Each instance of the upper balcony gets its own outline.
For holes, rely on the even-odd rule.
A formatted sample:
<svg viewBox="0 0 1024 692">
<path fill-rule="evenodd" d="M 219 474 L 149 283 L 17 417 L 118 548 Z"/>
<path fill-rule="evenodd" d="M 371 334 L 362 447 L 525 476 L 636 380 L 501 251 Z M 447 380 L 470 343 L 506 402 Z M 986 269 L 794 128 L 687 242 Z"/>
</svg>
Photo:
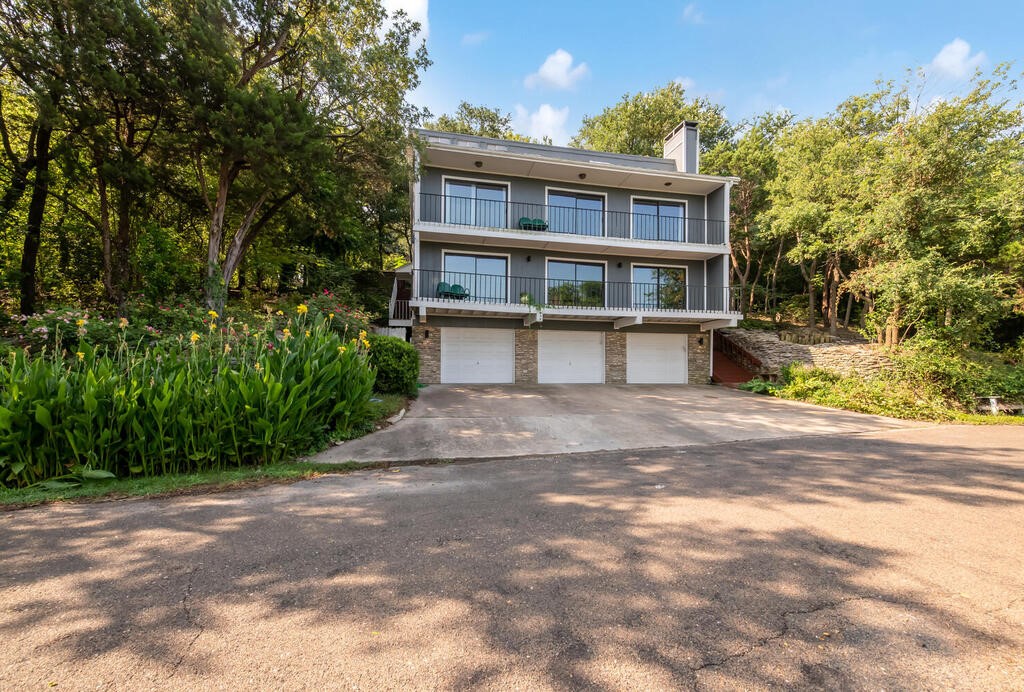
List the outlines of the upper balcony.
<svg viewBox="0 0 1024 692">
<path fill-rule="evenodd" d="M 432 240 L 594 252 L 614 252 L 652 256 L 687 255 L 706 258 L 727 252 L 727 221 L 687 215 L 687 205 L 664 200 L 635 199 L 631 211 L 608 210 L 601 195 L 574 195 L 559 203 L 542 204 L 533 202 L 507 201 L 502 193 L 489 200 L 477 190 L 474 195 L 419 193 L 416 206 L 416 229 Z"/>
</svg>

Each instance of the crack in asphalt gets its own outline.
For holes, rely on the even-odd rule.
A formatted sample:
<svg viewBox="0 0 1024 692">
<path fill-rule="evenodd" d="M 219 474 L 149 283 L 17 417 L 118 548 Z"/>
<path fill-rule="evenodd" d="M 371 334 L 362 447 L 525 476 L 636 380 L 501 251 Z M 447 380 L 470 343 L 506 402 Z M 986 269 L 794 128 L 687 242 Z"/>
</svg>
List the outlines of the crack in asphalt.
<svg viewBox="0 0 1024 692">
<path fill-rule="evenodd" d="M 192 611 L 190 601 L 195 577 L 201 566 L 202 565 L 198 565 L 190 571 L 184 594 L 181 600 L 181 606 L 186 621 L 188 625 L 196 628 L 197 630 L 188 643 L 174 664 L 168 679 L 174 677 L 184 660 L 192 649 L 196 642 L 205 630 L 204 625 L 197 620 Z"/>
<path fill-rule="evenodd" d="M 706 669 L 717 668 L 742 658 L 757 650 L 783 638 L 790 633 L 792 628 L 789 622 L 790 617 L 801 615 L 809 615 L 826 610 L 833 609 L 850 602 L 865 601 L 873 600 L 895 605 L 913 606 L 925 604 L 918 602 L 893 599 L 878 595 L 858 595 L 819 604 L 809 608 L 786 611 L 780 612 L 781 627 L 778 631 L 767 636 L 760 638 L 753 644 L 736 653 L 728 654 L 717 659 L 708 660 L 696 666 L 690 666 L 690 670 L 695 676 Z"/>
</svg>

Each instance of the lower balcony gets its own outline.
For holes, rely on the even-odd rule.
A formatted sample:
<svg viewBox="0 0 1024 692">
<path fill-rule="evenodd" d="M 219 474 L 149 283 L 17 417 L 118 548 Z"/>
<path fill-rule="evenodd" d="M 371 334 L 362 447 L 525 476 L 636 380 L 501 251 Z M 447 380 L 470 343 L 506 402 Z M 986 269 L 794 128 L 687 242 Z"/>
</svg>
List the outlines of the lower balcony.
<svg viewBox="0 0 1024 692">
<path fill-rule="evenodd" d="M 645 322 L 672 323 L 698 323 L 711 327 L 733 326 L 742 316 L 737 308 L 731 288 L 687 284 L 670 280 L 657 283 L 578 281 L 564 279 L 464 273 L 438 270 L 418 270 L 413 273 L 412 280 L 415 290 L 408 306 L 417 310 L 422 321 L 427 314 L 502 317 L 521 317 L 526 325 L 547 319 L 567 319 L 613 321 L 617 328 Z"/>
</svg>

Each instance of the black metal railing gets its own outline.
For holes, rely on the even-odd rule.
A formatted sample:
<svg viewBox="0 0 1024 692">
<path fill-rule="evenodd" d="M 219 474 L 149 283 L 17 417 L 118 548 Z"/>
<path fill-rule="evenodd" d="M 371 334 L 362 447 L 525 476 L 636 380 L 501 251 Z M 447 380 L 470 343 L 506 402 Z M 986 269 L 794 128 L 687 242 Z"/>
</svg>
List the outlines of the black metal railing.
<svg viewBox="0 0 1024 692">
<path fill-rule="evenodd" d="M 439 194 L 421 193 L 417 221 L 481 227 L 506 230 L 541 231 L 573 235 L 719 245 L 725 245 L 726 221 L 683 216 L 662 216 L 633 212 L 569 207 L 530 203 L 480 199 Z"/>
<path fill-rule="evenodd" d="M 615 308 L 650 311 L 738 312 L 732 288 L 700 286 L 673 282 L 653 283 L 594 281 L 468 273 L 437 270 L 417 270 L 413 279 L 417 282 L 419 298 L 438 300 L 464 304 L 477 303 L 496 305 L 511 305 L 518 304 L 546 308 L 567 307 L 597 309 Z"/>
</svg>

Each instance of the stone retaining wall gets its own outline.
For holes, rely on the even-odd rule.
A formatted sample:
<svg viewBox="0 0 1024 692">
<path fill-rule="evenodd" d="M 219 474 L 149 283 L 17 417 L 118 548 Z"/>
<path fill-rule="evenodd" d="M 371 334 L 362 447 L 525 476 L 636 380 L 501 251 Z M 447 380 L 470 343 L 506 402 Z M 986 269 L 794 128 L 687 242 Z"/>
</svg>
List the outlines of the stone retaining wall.
<svg viewBox="0 0 1024 692">
<path fill-rule="evenodd" d="M 777 377 L 783 367 L 795 362 L 832 371 L 843 375 L 852 374 L 871 375 L 891 366 L 891 361 L 883 351 L 873 344 L 838 338 L 830 343 L 807 345 L 782 341 L 775 332 L 765 330 L 725 329 L 718 332 L 719 337 L 727 339 L 760 360 L 760 365 L 751 370 L 757 375 L 769 379 Z"/>
</svg>

